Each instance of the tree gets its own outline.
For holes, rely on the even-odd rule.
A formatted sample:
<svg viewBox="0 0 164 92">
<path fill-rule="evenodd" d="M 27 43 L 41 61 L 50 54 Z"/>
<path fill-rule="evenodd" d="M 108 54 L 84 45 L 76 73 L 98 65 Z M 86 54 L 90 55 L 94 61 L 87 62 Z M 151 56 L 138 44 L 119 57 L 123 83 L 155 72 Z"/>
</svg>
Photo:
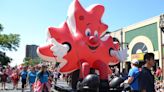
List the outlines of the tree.
<svg viewBox="0 0 164 92">
<path fill-rule="evenodd" d="M 24 63 L 22 63 L 26 66 L 34 66 L 40 63 L 41 63 L 42 60 L 38 57 L 39 58 L 35 58 L 28 57 L 24 58 L 24 62 L 23 60 Z"/>
<path fill-rule="evenodd" d="M 0 33 L 3 29 L 3 27 L 0 23 Z"/>
<path fill-rule="evenodd" d="M 12 59 L 4 54 L 3 52 L 0 52 L 0 61 L 2 65 L 6 65 L 11 62 Z"/>
<path fill-rule="evenodd" d="M 15 50 L 16 51 L 19 46 L 20 38 L 19 39 L 20 35 L 18 34 L 2 34 L 2 32 L 4 28 L 1 23 L 0 26 L 0 52 L 2 53 L 6 53 L 3 51 L 8 50 L 10 51 Z M 5 55 L 0 55 L 0 62 L 3 64 L 1 65 L 5 65 L 11 62 L 12 59 L 4 54 Z"/>
<path fill-rule="evenodd" d="M 16 51 L 19 46 L 20 38 L 19 39 L 20 35 L 18 34 L 8 34 L 10 35 L 5 34 L 1 34 L 1 33 L 3 30 L 3 28 L 1 24 L 0 25 L 0 48 L 3 50 L 11 50 L 9 51 L 15 50 Z"/>
</svg>

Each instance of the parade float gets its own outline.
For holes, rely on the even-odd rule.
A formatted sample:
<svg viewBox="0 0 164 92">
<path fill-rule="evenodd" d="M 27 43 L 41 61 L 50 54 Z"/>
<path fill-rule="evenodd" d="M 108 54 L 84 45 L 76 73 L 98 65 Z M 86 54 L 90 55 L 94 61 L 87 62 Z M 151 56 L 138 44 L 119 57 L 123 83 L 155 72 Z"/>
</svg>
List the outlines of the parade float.
<svg viewBox="0 0 164 92">
<path fill-rule="evenodd" d="M 96 4 L 91 6 L 86 9 L 84 9 L 81 5 L 78 0 L 73 0 L 68 10 L 68 14 L 66 19 L 61 27 L 49 27 L 48 30 L 48 37 L 50 41 L 46 46 L 42 46 L 38 47 L 37 52 L 38 54 L 43 60 L 55 62 L 59 62 L 59 69 L 58 67 L 59 72 L 64 73 L 71 73 L 77 70 L 81 71 L 77 74 L 79 78 L 77 83 L 73 85 L 77 87 L 76 91 L 77 90 L 82 90 L 86 88 L 87 89 L 104 91 L 109 89 L 109 85 L 108 78 L 112 72 L 108 65 L 112 65 L 117 64 L 121 61 L 123 61 L 126 59 L 127 55 L 127 49 L 122 49 L 124 50 L 120 51 L 119 43 L 118 42 L 114 42 L 112 37 L 110 35 L 108 31 L 107 33 L 108 26 L 101 21 L 104 11 L 104 6 L 102 5 Z M 98 71 L 98 75 L 94 73 L 90 74 L 92 70 L 96 70 Z M 89 86 L 88 84 L 89 81 Z"/>
</svg>

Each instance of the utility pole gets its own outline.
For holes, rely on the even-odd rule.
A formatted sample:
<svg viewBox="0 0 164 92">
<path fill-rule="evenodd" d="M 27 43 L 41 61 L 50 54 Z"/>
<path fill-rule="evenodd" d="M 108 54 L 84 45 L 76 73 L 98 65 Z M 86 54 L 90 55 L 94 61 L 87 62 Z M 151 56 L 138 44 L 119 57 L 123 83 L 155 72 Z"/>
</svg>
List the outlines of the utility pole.
<svg viewBox="0 0 164 92">
<path fill-rule="evenodd" d="M 124 41 L 123 40 L 123 28 L 119 29 L 122 31 L 120 31 L 121 39 L 120 38 L 121 42 L 120 40 L 121 47 L 120 45 L 121 49 L 119 50 L 122 50 L 126 48 L 128 48 L 128 44 L 130 44 Z M 125 68 L 126 70 L 124 71 L 129 72 L 127 70 L 125 64 L 127 63 L 124 61 L 120 63 L 120 72 L 123 72 L 123 68 Z"/>
<path fill-rule="evenodd" d="M 121 29 L 121 34 L 120 32 L 121 36 L 121 50 L 123 50 L 123 29 Z M 121 64 L 120 72 L 123 72 L 123 62 L 121 62 L 121 63 L 120 66 Z"/>
<path fill-rule="evenodd" d="M 163 37 L 162 33 L 164 32 L 164 14 L 163 14 L 161 15 L 160 16 L 160 21 L 159 26 L 161 30 L 161 51 L 162 49 L 161 53 L 162 57 L 161 55 L 162 59 L 162 78 L 164 78 L 164 54 L 163 50 L 164 48 L 163 41 Z"/>
</svg>

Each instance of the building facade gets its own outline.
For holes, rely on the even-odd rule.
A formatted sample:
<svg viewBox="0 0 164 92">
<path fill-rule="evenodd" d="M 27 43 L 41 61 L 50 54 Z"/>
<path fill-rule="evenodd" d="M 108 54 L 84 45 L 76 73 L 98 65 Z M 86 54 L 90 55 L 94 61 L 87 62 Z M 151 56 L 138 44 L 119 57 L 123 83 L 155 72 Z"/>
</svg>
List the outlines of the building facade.
<svg viewBox="0 0 164 92">
<path fill-rule="evenodd" d="M 162 68 L 164 68 L 163 65 L 163 60 L 162 60 L 164 56 L 164 42 L 163 37 L 164 39 L 163 33 L 161 27 L 160 29 L 161 18 L 159 18 L 163 15 L 161 15 L 143 21 L 126 27 L 122 28 L 119 30 L 112 32 L 111 35 L 119 40 L 122 45 L 122 47 L 123 47 L 127 46 L 124 44 L 128 44 L 129 49 L 128 51 L 128 55 L 129 55 L 127 59 L 121 68 L 125 68 L 128 71 L 130 67 L 130 61 L 135 58 L 139 60 L 141 65 L 143 64 L 143 57 L 146 52 L 151 52 L 155 54 L 155 58 L 156 64 L 154 67 L 154 71 L 158 65 L 159 66 Z"/>
<path fill-rule="evenodd" d="M 38 46 L 36 45 L 26 45 L 26 56 L 24 57 L 29 57 L 33 59 L 38 57 L 37 52 L 36 51 Z"/>
</svg>

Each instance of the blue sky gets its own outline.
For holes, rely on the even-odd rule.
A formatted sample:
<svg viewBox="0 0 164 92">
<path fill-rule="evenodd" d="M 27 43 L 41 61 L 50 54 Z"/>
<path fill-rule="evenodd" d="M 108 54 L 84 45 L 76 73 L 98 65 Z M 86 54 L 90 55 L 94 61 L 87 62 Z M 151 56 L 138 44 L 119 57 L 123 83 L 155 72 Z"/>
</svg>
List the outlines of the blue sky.
<svg viewBox="0 0 164 92">
<path fill-rule="evenodd" d="M 23 59 L 25 56 L 25 45 L 28 44 L 33 44 L 40 45 L 45 43 L 46 41 L 47 34 L 46 33 L 48 27 L 52 26 L 56 26 L 56 27 L 66 20 L 67 12 L 69 6 L 72 1 L 73 0 L 0 0 L 0 23 L 4 26 L 4 30 L 3 33 L 13 33 L 20 34 L 21 42 L 20 41 L 20 46 L 16 52 L 7 52 L 7 55 L 13 58 L 12 65 L 19 64 L 23 61 Z M 104 15 L 102 19 L 104 23 L 106 23 L 109 27 L 108 31 L 113 31 L 121 28 L 141 21 L 161 14 L 164 13 L 164 0 L 80 0 L 80 3 L 86 8 L 91 5 L 94 4 L 100 4 L 104 5 L 105 9 L 105 11 Z"/>
</svg>

